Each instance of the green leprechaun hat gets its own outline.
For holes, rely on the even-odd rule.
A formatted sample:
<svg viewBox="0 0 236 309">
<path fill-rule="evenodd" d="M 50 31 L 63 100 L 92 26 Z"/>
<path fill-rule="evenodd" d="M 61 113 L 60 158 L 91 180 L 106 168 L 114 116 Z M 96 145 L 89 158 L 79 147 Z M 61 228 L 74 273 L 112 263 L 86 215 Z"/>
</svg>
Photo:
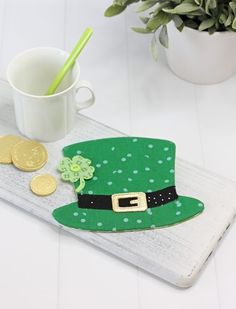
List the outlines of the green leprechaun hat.
<svg viewBox="0 0 236 309">
<path fill-rule="evenodd" d="M 63 179 L 73 182 L 78 195 L 78 201 L 53 210 L 53 216 L 59 223 L 68 227 L 94 231 L 113 231 L 138 230 L 162 227 L 180 223 L 201 213 L 204 207 L 202 202 L 193 198 L 177 195 L 175 187 L 175 144 L 171 141 L 137 137 L 119 137 L 94 140 L 79 143 L 68 146 L 63 149 L 64 156 L 59 167 Z"/>
</svg>

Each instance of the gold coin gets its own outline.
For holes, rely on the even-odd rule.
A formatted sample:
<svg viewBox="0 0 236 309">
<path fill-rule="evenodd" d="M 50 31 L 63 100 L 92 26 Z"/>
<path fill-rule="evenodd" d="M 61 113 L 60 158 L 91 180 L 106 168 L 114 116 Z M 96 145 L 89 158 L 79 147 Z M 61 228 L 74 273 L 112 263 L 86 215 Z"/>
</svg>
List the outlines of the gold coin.
<svg viewBox="0 0 236 309">
<path fill-rule="evenodd" d="M 24 140 L 16 144 L 12 149 L 12 161 L 15 166 L 16 167 L 21 170 L 28 172 L 34 171 L 38 170 L 44 166 L 47 161 L 48 157 L 47 152 L 44 146 L 41 144 L 35 141 Z"/>
<path fill-rule="evenodd" d="M 0 163 L 12 163 L 12 158 L 11 154 L 13 146 L 17 144 L 20 141 L 22 141 L 21 137 L 12 135 L 8 135 L 0 137 Z"/>
<path fill-rule="evenodd" d="M 43 175 L 38 175 L 33 177 L 30 184 L 30 187 L 33 193 L 40 196 L 46 196 L 51 194 L 55 191 L 57 187 L 57 183 L 55 178 L 52 175 L 48 174 L 41 174 Z"/>
</svg>

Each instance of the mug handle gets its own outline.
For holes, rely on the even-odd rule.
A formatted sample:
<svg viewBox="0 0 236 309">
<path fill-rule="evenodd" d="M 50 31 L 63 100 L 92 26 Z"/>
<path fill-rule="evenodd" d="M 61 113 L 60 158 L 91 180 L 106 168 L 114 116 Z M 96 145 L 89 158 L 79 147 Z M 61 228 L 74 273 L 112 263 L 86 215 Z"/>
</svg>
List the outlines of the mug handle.
<svg viewBox="0 0 236 309">
<path fill-rule="evenodd" d="M 84 80 L 80 80 L 77 84 L 75 88 L 76 94 L 76 99 L 77 103 L 76 104 L 76 109 L 78 113 L 81 110 L 89 107 L 95 103 L 95 96 L 93 88 L 89 81 Z M 82 101 L 79 101 L 77 98 L 79 90 L 83 88 L 88 89 L 90 93 L 91 96 L 86 100 Z"/>
</svg>

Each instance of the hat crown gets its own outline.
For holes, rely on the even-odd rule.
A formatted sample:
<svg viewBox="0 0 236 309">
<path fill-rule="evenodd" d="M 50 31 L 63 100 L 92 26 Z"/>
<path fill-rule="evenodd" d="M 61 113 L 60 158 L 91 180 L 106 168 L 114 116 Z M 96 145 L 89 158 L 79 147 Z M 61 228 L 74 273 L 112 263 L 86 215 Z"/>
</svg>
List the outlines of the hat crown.
<svg viewBox="0 0 236 309">
<path fill-rule="evenodd" d="M 165 140 L 136 137 L 119 137 L 117 138 L 110 138 L 87 141 L 71 145 L 64 148 L 63 152 L 65 156 L 71 158 L 79 154 L 80 155 L 91 160 L 95 170 L 92 180 L 86 181 L 86 185 L 83 191 L 84 194 L 110 194 L 126 192 L 151 192 L 175 185 L 174 169 L 175 167 L 175 143 Z"/>
</svg>

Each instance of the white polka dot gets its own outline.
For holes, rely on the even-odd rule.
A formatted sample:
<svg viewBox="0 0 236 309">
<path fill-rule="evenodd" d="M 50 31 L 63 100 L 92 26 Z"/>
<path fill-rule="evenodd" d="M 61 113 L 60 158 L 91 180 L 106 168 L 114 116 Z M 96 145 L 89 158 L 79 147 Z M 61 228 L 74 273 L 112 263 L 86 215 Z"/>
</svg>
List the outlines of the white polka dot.
<svg viewBox="0 0 236 309">
<path fill-rule="evenodd" d="M 119 173 L 120 175 L 123 171 L 120 169 L 116 171 Z"/>
<path fill-rule="evenodd" d="M 200 207 L 203 207 L 203 204 L 202 203 L 198 203 L 199 208 Z"/>
<path fill-rule="evenodd" d="M 147 209 L 147 213 L 150 215 L 152 215 L 152 210 L 151 209 Z"/>
<path fill-rule="evenodd" d="M 78 212 L 74 212 L 73 214 L 74 216 L 78 216 L 80 214 Z"/>
<path fill-rule="evenodd" d="M 152 228 L 153 228 L 157 227 L 154 225 L 149 226 Z"/>
<path fill-rule="evenodd" d="M 171 181 L 169 179 L 165 179 L 164 181 L 165 183 L 169 183 Z"/>
<path fill-rule="evenodd" d="M 133 179 L 132 178 L 128 178 L 128 180 L 130 183 Z"/>
<path fill-rule="evenodd" d="M 138 170 L 135 170 L 134 169 L 133 174 L 137 174 L 138 172 Z"/>
<path fill-rule="evenodd" d="M 145 171 L 150 171 L 150 168 L 149 167 L 145 167 Z"/>
<path fill-rule="evenodd" d="M 158 164 L 162 164 L 164 162 L 162 160 L 158 160 Z"/>
<path fill-rule="evenodd" d="M 169 200 L 172 198 L 168 197 L 168 201 Z"/>
<path fill-rule="evenodd" d="M 121 161 L 124 162 L 127 160 L 124 156 L 122 159 L 121 157 Z"/>
<path fill-rule="evenodd" d="M 154 183 L 154 179 L 149 179 L 149 183 Z"/>
<path fill-rule="evenodd" d="M 170 161 L 172 158 L 173 157 L 167 157 L 167 161 Z"/>
<path fill-rule="evenodd" d="M 163 197 L 162 199 L 161 199 L 163 203 L 164 201 Z"/>
<path fill-rule="evenodd" d="M 181 213 L 182 212 L 178 211 L 177 210 L 176 215 L 180 215 Z"/>
<path fill-rule="evenodd" d="M 147 192 L 152 192 L 152 190 L 150 189 L 148 189 Z"/>
<path fill-rule="evenodd" d="M 82 214 L 85 216 L 88 214 L 84 212 Z"/>
<path fill-rule="evenodd" d="M 86 219 L 83 218 L 79 221 L 82 223 L 86 222 Z"/>
<path fill-rule="evenodd" d="M 112 186 L 112 181 L 110 181 L 106 183 L 110 186 L 111 184 Z"/>
<path fill-rule="evenodd" d="M 128 218 L 124 218 L 123 220 L 126 224 L 129 220 Z"/>
<path fill-rule="evenodd" d="M 77 152 L 78 156 L 79 155 L 82 153 L 79 149 Z"/>
<path fill-rule="evenodd" d="M 132 155 L 133 154 L 129 153 L 128 152 L 127 157 L 132 157 Z"/>
<path fill-rule="evenodd" d="M 174 169 L 170 169 L 169 173 L 170 171 L 170 173 L 174 173 Z"/>
<path fill-rule="evenodd" d="M 151 157 L 148 155 L 144 155 L 144 157 L 149 158 Z"/>
<path fill-rule="evenodd" d="M 96 167 L 99 168 L 101 167 L 101 164 L 97 163 L 99 164 L 96 164 Z"/>
<path fill-rule="evenodd" d="M 113 226 L 112 231 L 116 231 L 117 230 L 115 226 L 114 228 Z"/>
<path fill-rule="evenodd" d="M 112 172 L 114 174 L 118 172 L 115 170 Z"/>
<path fill-rule="evenodd" d="M 94 191 L 90 190 L 89 189 L 88 194 L 93 194 L 93 192 Z"/>
<path fill-rule="evenodd" d="M 98 222 L 97 225 L 98 226 L 100 227 L 104 224 L 102 222 Z"/>
<path fill-rule="evenodd" d="M 128 189 L 127 188 L 123 188 L 124 193 L 125 192 L 128 192 Z"/>
<path fill-rule="evenodd" d="M 149 143 L 148 148 L 152 149 L 154 147 L 151 143 L 150 145 Z"/>
<path fill-rule="evenodd" d="M 94 176 L 92 180 L 96 181 L 98 178 L 97 176 Z"/>
<path fill-rule="evenodd" d="M 178 201 L 176 203 L 177 207 L 181 207 L 182 205 L 182 203 Z"/>
<path fill-rule="evenodd" d="M 103 164 L 107 164 L 109 162 L 107 160 L 103 160 Z"/>
<path fill-rule="evenodd" d="M 114 145 L 111 149 L 113 152 L 115 149 Z"/>
<path fill-rule="evenodd" d="M 139 140 L 137 138 L 133 138 L 132 140 L 133 142 L 137 142 Z"/>
<path fill-rule="evenodd" d="M 142 221 L 141 219 L 137 219 L 137 221 L 135 221 L 139 224 L 143 222 Z"/>
<path fill-rule="evenodd" d="M 166 147 L 165 146 L 164 151 L 168 151 L 169 149 L 170 148 Z"/>
</svg>

